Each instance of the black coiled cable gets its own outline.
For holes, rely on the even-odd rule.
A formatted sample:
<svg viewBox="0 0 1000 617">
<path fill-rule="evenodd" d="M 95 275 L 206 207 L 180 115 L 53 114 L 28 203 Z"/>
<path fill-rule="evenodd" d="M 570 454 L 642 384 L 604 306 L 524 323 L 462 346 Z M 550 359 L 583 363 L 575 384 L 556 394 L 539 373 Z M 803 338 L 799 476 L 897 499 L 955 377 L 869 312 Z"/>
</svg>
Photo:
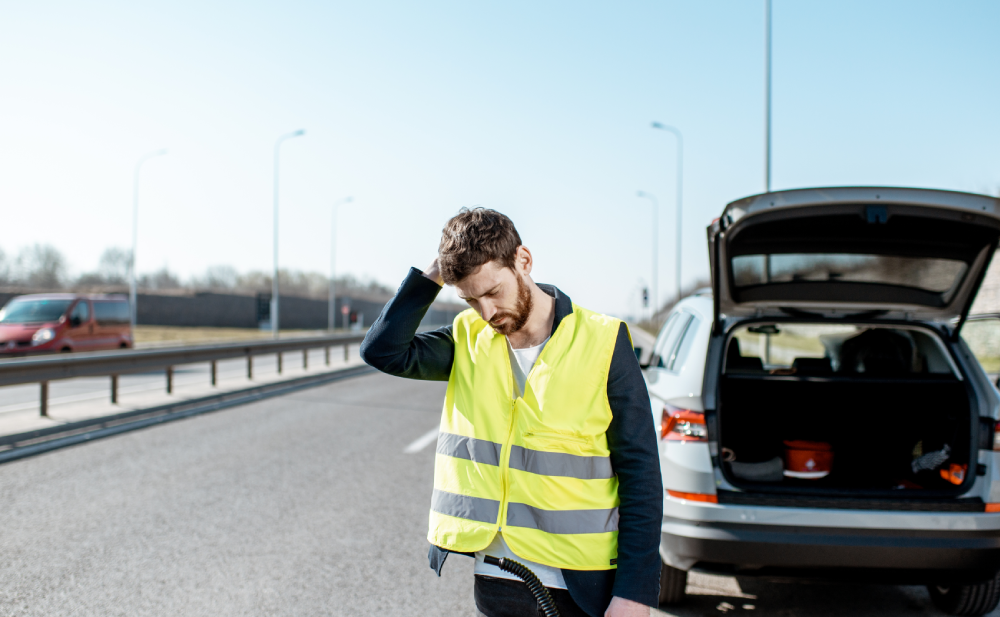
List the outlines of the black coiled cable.
<svg viewBox="0 0 1000 617">
<path fill-rule="evenodd" d="M 543 586 L 535 574 L 523 564 L 507 558 L 498 558 L 486 555 L 484 559 L 485 563 L 496 566 L 502 570 L 513 574 L 525 582 L 545 616 L 546 617 L 561 617 L 557 608 L 547 588 Z"/>
</svg>

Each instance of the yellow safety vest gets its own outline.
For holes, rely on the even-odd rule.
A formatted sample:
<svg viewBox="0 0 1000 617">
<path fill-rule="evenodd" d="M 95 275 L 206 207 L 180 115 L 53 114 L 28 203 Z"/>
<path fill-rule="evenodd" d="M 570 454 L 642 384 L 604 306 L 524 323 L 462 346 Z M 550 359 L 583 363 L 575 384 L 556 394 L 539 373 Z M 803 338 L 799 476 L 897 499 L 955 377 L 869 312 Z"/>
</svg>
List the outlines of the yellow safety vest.
<svg viewBox="0 0 1000 617">
<path fill-rule="evenodd" d="M 548 566 L 578 570 L 604 570 L 617 568 L 618 480 L 612 468 L 606 433 L 612 417 L 606 390 L 608 373 L 621 321 L 574 306 L 573 311 L 562 320 L 527 377 L 524 395 L 513 399 L 514 383 L 506 337 L 497 333 L 471 308 L 454 319 L 455 354 L 440 425 L 428 538 L 433 545 L 459 552 L 475 552 L 486 548 L 499 530 L 515 555 Z"/>
</svg>

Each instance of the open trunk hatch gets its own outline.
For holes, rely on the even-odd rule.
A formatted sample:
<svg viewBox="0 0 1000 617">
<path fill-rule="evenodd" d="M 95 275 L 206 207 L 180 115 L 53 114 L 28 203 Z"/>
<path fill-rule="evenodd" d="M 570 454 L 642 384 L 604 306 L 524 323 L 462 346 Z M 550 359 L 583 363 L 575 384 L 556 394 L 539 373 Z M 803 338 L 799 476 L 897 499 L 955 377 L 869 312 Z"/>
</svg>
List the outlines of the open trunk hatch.
<svg viewBox="0 0 1000 617">
<path fill-rule="evenodd" d="M 857 316 L 946 321 L 966 314 L 1000 239 L 1000 200 L 980 195 L 921 189 L 865 188 L 835 188 L 785 191 L 751 197 L 729 204 L 719 221 L 710 228 L 713 277 L 719 312 L 727 316 L 811 315 L 829 317 Z"/>
</svg>

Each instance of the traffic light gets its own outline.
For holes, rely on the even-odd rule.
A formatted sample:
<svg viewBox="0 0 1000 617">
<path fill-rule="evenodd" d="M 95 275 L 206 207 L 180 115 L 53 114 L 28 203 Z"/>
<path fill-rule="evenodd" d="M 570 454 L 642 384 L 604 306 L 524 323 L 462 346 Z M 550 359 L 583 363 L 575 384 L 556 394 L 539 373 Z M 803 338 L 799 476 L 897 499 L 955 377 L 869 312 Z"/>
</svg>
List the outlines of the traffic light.
<svg viewBox="0 0 1000 617">
<path fill-rule="evenodd" d="M 643 288 L 643 307 L 648 309 L 649 305 L 649 295 L 648 288 Z"/>
</svg>

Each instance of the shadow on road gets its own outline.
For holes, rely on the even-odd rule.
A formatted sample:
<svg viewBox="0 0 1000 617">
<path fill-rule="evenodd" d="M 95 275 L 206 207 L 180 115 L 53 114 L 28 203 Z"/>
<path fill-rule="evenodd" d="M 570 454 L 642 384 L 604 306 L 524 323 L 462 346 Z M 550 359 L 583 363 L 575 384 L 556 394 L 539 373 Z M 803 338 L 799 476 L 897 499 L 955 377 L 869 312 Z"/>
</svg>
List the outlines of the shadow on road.
<svg viewBox="0 0 1000 617">
<path fill-rule="evenodd" d="M 944 614 L 934 608 L 924 587 L 914 586 L 869 585 L 836 583 L 777 583 L 751 579 L 691 574 L 688 586 L 688 599 L 681 606 L 661 607 L 656 614 L 677 617 L 692 617 L 708 615 L 753 615 L 757 617 L 830 617 L 848 615 L 855 617 L 884 617 L 889 615 L 938 616 Z M 994 617 L 1000 615 L 999 610 L 989 614 Z"/>
</svg>

